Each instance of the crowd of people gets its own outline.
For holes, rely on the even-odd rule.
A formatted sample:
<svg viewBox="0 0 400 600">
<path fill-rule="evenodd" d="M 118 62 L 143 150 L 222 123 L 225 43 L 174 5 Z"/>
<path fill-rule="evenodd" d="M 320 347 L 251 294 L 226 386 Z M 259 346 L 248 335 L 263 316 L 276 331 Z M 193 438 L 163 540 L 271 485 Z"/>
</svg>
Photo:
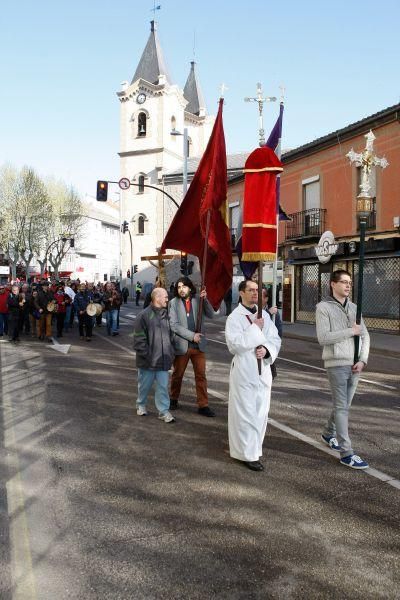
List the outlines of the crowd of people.
<svg viewBox="0 0 400 600">
<path fill-rule="evenodd" d="M 137 416 L 146 416 L 149 392 L 155 383 L 155 402 L 159 418 L 167 423 L 175 422 L 172 412 L 180 408 L 179 400 L 183 378 L 189 361 L 193 366 L 198 413 L 206 417 L 215 417 L 215 412 L 209 405 L 206 372 L 206 338 L 204 317 L 212 318 L 220 313 L 209 304 L 205 288 L 198 295 L 193 282 L 184 275 L 167 291 L 157 279 L 153 290 L 146 296 L 143 309 L 136 317 L 133 336 L 138 373 Z M 268 292 L 263 290 L 262 299 L 263 309 L 261 318 L 257 313 L 258 287 L 254 280 L 244 280 L 239 285 L 239 304 L 233 311 L 227 303 L 225 337 L 232 359 L 229 382 L 228 426 L 230 455 L 254 471 L 263 471 L 262 450 L 268 419 L 272 382 L 276 374 L 275 361 L 281 347 L 282 325 L 277 308 L 268 305 Z M 0 338 L 8 334 L 10 341 L 18 342 L 22 334 L 51 342 L 54 328 L 58 339 L 69 332 L 77 321 L 80 339 L 91 341 L 93 327 L 101 327 L 104 314 L 108 335 L 119 335 L 119 315 L 121 304 L 127 300 L 130 291 L 113 282 L 93 284 L 76 281 L 42 281 L 38 283 L 0 285 Z M 356 469 L 367 469 L 369 464 L 354 453 L 348 431 L 349 410 L 361 373 L 368 361 L 369 335 L 362 318 L 360 324 L 356 323 L 356 306 L 349 299 L 352 282 L 350 272 L 338 270 L 330 274 L 331 295 L 316 306 L 316 325 L 318 341 L 323 348 L 323 357 L 332 393 L 332 411 L 321 436 L 322 441 L 339 454 L 341 464 Z M 360 353 L 355 357 L 355 341 L 358 336 L 361 340 Z M 138 304 L 142 289 L 135 289 L 135 299 Z"/>
<path fill-rule="evenodd" d="M 61 338 L 77 325 L 78 332 L 81 340 L 91 341 L 93 328 L 102 326 L 102 317 L 105 316 L 108 335 L 115 336 L 119 334 L 119 316 L 120 308 L 126 296 L 125 287 L 121 291 L 118 283 L 110 282 L 94 284 L 89 282 L 48 280 L 44 279 L 39 282 L 14 284 L 0 284 L 0 338 L 8 335 L 10 341 L 18 343 L 23 335 L 32 337 L 42 341 L 52 342 L 53 332 L 57 338 Z"/>
</svg>

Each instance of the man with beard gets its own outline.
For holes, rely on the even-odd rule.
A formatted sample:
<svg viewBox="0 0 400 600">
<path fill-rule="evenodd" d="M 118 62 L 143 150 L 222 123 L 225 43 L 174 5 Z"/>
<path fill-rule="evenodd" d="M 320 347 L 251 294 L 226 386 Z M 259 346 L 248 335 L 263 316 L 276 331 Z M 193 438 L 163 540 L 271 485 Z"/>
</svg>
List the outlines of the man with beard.
<svg viewBox="0 0 400 600">
<path fill-rule="evenodd" d="M 208 417 L 214 417 L 215 413 L 209 408 L 208 399 L 206 373 L 206 358 L 205 354 L 206 340 L 204 333 L 204 319 L 202 319 L 201 332 L 196 332 L 196 326 L 200 303 L 195 296 L 196 292 L 195 286 L 188 277 L 184 276 L 177 280 L 174 291 L 175 297 L 171 300 L 169 305 L 171 328 L 175 334 L 175 355 L 171 384 L 171 402 L 170 407 L 172 411 L 178 408 L 178 401 L 181 389 L 182 381 L 189 359 L 192 363 L 195 377 L 196 394 L 199 414 Z M 203 299 L 203 314 L 210 318 L 217 316 L 207 298 L 206 290 L 204 290 L 199 294 Z"/>
</svg>

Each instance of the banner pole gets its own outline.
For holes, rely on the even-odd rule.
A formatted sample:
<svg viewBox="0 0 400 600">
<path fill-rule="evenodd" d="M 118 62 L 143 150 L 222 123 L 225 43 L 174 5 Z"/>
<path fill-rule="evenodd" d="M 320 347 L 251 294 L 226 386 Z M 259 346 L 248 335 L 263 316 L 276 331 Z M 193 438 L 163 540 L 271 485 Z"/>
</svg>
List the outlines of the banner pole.
<svg viewBox="0 0 400 600">
<path fill-rule="evenodd" d="M 262 318 L 262 295 L 263 273 L 263 262 L 259 260 L 258 269 L 258 310 L 257 315 L 258 319 Z M 258 365 L 258 369 L 259 375 L 261 375 L 262 367 L 262 359 L 257 359 Z"/>
<path fill-rule="evenodd" d="M 206 271 L 207 261 L 207 255 L 208 243 L 210 224 L 211 214 L 211 210 L 208 208 L 207 215 L 205 238 L 203 255 L 201 277 L 201 284 L 200 291 L 203 291 L 205 287 L 204 284 Z M 199 304 L 199 308 L 197 318 L 196 333 L 201 332 L 202 318 L 203 312 L 204 298 L 200 296 Z"/>
</svg>

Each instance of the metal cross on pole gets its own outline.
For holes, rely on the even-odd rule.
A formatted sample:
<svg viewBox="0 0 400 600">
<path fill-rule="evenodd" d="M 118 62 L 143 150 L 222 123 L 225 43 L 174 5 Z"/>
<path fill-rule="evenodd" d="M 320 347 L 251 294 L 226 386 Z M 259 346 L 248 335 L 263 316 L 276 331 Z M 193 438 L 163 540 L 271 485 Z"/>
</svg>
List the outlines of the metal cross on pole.
<svg viewBox="0 0 400 600">
<path fill-rule="evenodd" d="M 268 97 L 264 97 L 263 94 L 262 87 L 261 83 L 257 83 L 257 97 L 245 97 L 244 100 L 246 102 L 257 102 L 259 110 L 259 145 L 261 146 L 265 145 L 265 134 L 263 122 L 263 109 L 264 103 L 269 102 L 274 102 L 277 98 L 273 96 Z"/>
<path fill-rule="evenodd" d="M 359 325 L 361 321 L 364 259 L 366 221 L 372 210 L 371 179 L 372 168 L 379 166 L 384 170 L 389 164 L 386 158 L 380 158 L 375 155 L 373 149 L 373 143 L 376 138 L 370 129 L 370 132 L 364 136 L 366 139 L 366 147 L 361 153 L 357 153 L 352 149 L 345 155 L 349 158 L 350 163 L 362 168 L 361 175 L 360 192 L 357 197 L 357 206 L 356 211 L 359 218 L 360 229 L 359 268 L 358 279 L 357 305 L 356 322 Z M 355 342 L 354 363 L 358 362 L 359 356 L 359 336 L 355 336 Z"/>
</svg>

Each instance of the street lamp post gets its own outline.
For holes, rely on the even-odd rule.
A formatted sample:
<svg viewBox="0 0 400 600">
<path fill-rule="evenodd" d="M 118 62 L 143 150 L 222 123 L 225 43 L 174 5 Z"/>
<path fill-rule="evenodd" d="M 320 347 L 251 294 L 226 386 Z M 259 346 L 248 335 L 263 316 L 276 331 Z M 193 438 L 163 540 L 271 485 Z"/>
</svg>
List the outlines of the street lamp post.
<svg viewBox="0 0 400 600">
<path fill-rule="evenodd" d="M 183 179 L 182 183 L 183 199 L 187 193 L 188 183 L 188 130 L 185 126 L 182 133 L 174 129 L 171 131 L 171 135 L 176 136 L 183 136 Z"/>
<path fill-rule="evenodd" d="M 133 298 L 133 245 L 131 233 L 129 229 L 129 223 L 125 220 L 121 225 L 120 230 L 122 234 L 124 234 L 128 231 L 130 242 L 130 248 L 131 252 L 130 254 L 131 258 L 130 265 L 130 290 L 131 298 Z"/>
<path fill-rule="evenodd" d="M 360 192 L 357 197 L 357 201 L 356 212 L 359 219 L 360 236 L 359 259 L 357 302 L 356 324 L 361 324 L 362 304 L 363 278 L 364 262 L 365 238 L 367 220 L 372 210 L 371 183 L 371 175 L 372 167 L 380 166 L 384 170 L 389 164 L 386 158 L 379 158 L 374 154 L 373 147 L 373 143 L 376 138 L 370 129 L 370 132 L 364 136 L 366 139 L 366 146 L 362 153 L 356 153 L 352 148 L 346 156 L 349 158 L 351 164 L 355 164 L 356 167 L 361 167 L 361 177 Z M 354 363 L 358 362 L 359 356 L 359 336 L 355 336 L 355 340 Z"/>
</svg>

